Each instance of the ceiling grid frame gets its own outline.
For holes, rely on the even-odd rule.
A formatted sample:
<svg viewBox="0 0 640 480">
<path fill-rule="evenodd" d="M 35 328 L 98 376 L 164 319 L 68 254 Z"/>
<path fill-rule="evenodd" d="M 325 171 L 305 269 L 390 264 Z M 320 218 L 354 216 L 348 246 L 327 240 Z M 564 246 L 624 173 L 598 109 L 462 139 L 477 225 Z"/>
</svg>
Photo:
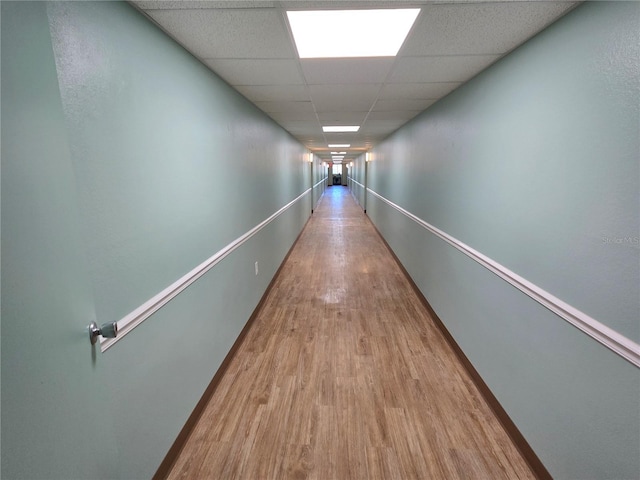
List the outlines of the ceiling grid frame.
<svg viewBox="0 0 640 480">
<path fill-rule="evenodd" d="M 131 0 L 132 5 L 246 98 L 262 110 L 309 149 L 324 160 L 330 160 L 329 143 L 351 143 L 345 161 L 367 151 L 431 105 L 468 81 L 581 3 L 572 1 L 482 0 L 277 0 Z M 396 57 L 361 57 L 341 59 L 300 59 L 286 14 L 289 10 L 388 9 L 390 8 L 421 8 Z M 361 127 L 357 133 L 324 133 L 322 125 L 357 125 Z"/>
</svg>

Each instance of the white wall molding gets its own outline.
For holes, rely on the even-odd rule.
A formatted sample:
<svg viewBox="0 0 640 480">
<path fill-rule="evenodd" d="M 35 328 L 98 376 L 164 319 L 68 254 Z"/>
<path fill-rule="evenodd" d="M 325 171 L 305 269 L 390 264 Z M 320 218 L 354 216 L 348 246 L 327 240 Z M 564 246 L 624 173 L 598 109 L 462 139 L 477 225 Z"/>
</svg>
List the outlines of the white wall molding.
<svg viewBox="0 0 640 480">
<path fill-rule="evenodd" d="M 359 206 L 363 208 L 357 196 L 353 187 L 353 185 L 349 185 L 349 187 L 351 195 Z M 353 179 L 353 177 L 348 177 L 348 181 L 349 180 L 354 184 L 358 185 L 359 186 L 363 189 L 366 187 L 362 184 Z"/>
<path fill-rule="evenodd" d="M 495 261 L 397 205 L 371 189 L 367 187 L 366 191 L 406 216 L 439 238 L 474 260 L 516 288 L 577 328 L 636 366 L 640 368 L 640 345 L 558 298 Z"/>
<path fill-rule="evenodd" d="M 328 177 L 325 177 L 314 185 L 313 186 L 312 188 L 314 189 L 321 185 L 322 184 L 327 181 Z"/>
<path fill-rule="evenodd" d="M 150 299 L 121 319 L 117 321 L 119 335 L 115 338 L 100 338 L 101 353 L 107 350 L 183 291 L 221 261 L 296 203 L 311 192 L 311 187 L 300 195 L 259 224 L 220 250 L 172 284 Z"/>
<path fill-rule="evenodd" d="M 351 177 L 350 177 L 352 182 L 356 184 L 364 189 L 365 187 L 364 185 L 358 182 Z"/>
</svg>

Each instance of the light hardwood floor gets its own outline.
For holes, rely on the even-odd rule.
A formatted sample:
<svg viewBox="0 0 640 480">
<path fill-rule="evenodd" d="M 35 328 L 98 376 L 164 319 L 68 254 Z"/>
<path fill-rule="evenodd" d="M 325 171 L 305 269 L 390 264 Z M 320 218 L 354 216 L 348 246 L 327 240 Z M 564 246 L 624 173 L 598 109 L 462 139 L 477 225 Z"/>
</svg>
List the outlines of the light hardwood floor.
<svg viewBox="0 0 640 480">
<path fill-rule="evenodd" d="M 345 186 L 329 188 L 282 269 L 270 293 L 169 475 L 171 479 L 493 479 L 516 479 L 535 478 L 467 374 L 361 209 L 357 206 Z"/>
</svg>

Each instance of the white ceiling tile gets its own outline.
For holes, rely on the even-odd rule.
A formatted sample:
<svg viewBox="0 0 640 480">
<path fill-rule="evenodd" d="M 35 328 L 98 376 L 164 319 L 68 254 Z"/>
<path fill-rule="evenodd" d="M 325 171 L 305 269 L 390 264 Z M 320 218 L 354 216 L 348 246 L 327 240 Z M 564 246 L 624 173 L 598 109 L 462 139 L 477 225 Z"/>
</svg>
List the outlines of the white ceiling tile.
<svg viewBox="0 0 640 480">
<path fill-rule="evenodd" d="M 235 88 L 246 97 L 253 102 L 260 101 L 280 101 L 284 100 L 295 101 L 301 101 L 310 99 L 307 89 L 304 85 L 260 85 L 248 86 L 238 85 Z"/>
<path fill-rule="evenodd" d="M 445 56 L 423 57 L 406 57 L 398 59 L 390 78 L 389 83 L 417 83 L 440 82 L 463 82 L 468 80 L 501 57 L 497 55 L 475 55 L 473 56 Z"/>
<path fill-rule="evenodd" d="M 394 58 L 344 58 L 340 59 L 301 59 L 300 61 L 306 81 L 309 85 L 314 84 L 328 84 L 383 83 L 394 61 Z"/>
<path fill-rule="evenodd" d="M 560 2 L 544 1 L 538 2 L 519 1 L 515 2 L 438 4 L 424 5 L 419 21 L 399 53 L 403 56 L 489 54 L 504 54 L 523 42 L 551 23 L 575 4 L 575 2 Z"/>
<path fill-rule="evenodd" d="M 242 9 L 238 10 L 214 9 L 193 9 L 191 10 L 150 10 L 146 12 L 174 38 L 201 59 L 214 58 L 294 58 L 294 50 L 279 11 L 275 9 Z"/>
<path fill-rule="evenodd" d="M 424 110 L 437 101 L 437 99 L 386 99 L 388 100 L 379 99 L 373 107 L 373 111 L 390 111 L 413 110 Z"/>
<path fill-rule="evenodd" d="M 281 125 L 286 129 L 292 133 L 297 134 L 299 133 L 304 134 L 312 135 L 321 132 L 321 128 L 318 122 L 317 121 L 313 122 L 277 122 Z"/>
<path fill-rule="evenodd" d="M 439 83 L 407 83 L 385 84 L 380 93 L 380 99 L 437 99 L 449 93 L 462 84 L 459 82 L 441 82 Z"/>
<path fill-rule="evenodd" d="M 146 0 L 142 1 L 136 1 L 132 2 L 140 8 L 144 10 L 173 9 L 186 9 L 241 8 L 263 8 L 274 7 L 274 2 L 269 0 Z"/>
<path fill-rule="evenodd" d="M 318 119 L 324 125 L 336 125 L 340 124 L 345 125 L 360 125 L 366 117 L 368 112 L 364 111 L 360 112 L 355 111 L 339 112 L 328 111 L 326 112 L 318 112 Z"/>
<path fill-rule="evenodd" d="M 254 102 L 256 106 L 257 106 L 264 111 L 269 113 L 284 112 L 313 112 L 313 104 L 309 101 L 275 101 L 271 102 Z"/>
<path fill-rule="evenodd" d="M 385 138 L 395 130 L 390 131 L 383 134 L 377 134 L 369 133 L 363 135 L 364 139 L 364 144 L 366 149 L 370 149 Z"/>
<path fill-rule="evenodd" d="M 280 123 L 295 122 L 314 122 L 319 125 L 315 112 L 303 111 L 288 111 L 284 112 L 270 112 L 269 115 L 270 116 Z"/>
<path fill-rule="evenodd" d="M 406 122 L 420 113 L 425 109 L 420 110 L 411 110 L 389 111 L 372 111 L 367 118 L 367 123 L 376 121 L 381 120 L 388 120 L 396 122 L 398 121 L 402 121 Z"/>
<path fill-rule="evenodd" d="M 396 120 L 377 120 L 367 121 L 361 130 L 363 134 L 380 134 L 385 135 L 391 133 L 396 130 L 408 120 L 402 119 L 398 119 Z"/>
<path fill-rule="evenodd" d="M 319 147 L 325 148 L 326 146 L 326 142 L 323 136 L 321 135 L 313 135 L 305 134 L 300 136 L 303 140 L 309 144 L 313 144 Z"/>
<path fill-rule="evenodd" d="M 362 85 L 311 85 L 310 88 L 311 97 L 317 112 L 346 111 L 346 112 L 361 111 L 369 111 L 375 100 L 380 89 L 380 85 L 374 84 L 364 84 Z"/>
<path fill-rule="evenodd" d="M 353 132 L 336 133 L 332 132 L 333 133 L 324 133 L 325 137 L 329 143 L 350 143 L 357 140 L 357 133 Z"/>
<path fill-rule="evenodd" d="M 365 148 L 365 143 L 362 138 L 356 138 L 358 139 L 354 139 L 351 143 L 351 147 L 347 150 L 349 154 L 351 154 L 355 151 L 359 149 L 361 150 Z M 333 150 L 334 149 L 329 149 L 329 151 Z"/>
<path fill-rule="evenodd" d="M 370 148 L 440 98 L 455 89 L 570 9 L 575 4 L 568 2 L 551 2 L 463 0 L 168 0 L 142 0 L 133 2 L 187 49 L 309 148 L 328 153 L 327 143 L 351 143 L 350 152 Z M 285 9 L 385 8 L 418 5 L 424 10 L 397 58 L 313 59 L 298 60 L 283 13 Z M 356 134 L 325 134 L 320 130 L 323 124 L 363 125 Z"/>
<path fill-rule="evenodd" d="M 209 59 L 205 61 L 206 65 L 232 85 L 236 86 L 247 85 L 303 85 L 304 83 L 299 71 L 295 60 L 284 60 L 274 59 L 270 60 L 224 59 Z"/>
</svg>

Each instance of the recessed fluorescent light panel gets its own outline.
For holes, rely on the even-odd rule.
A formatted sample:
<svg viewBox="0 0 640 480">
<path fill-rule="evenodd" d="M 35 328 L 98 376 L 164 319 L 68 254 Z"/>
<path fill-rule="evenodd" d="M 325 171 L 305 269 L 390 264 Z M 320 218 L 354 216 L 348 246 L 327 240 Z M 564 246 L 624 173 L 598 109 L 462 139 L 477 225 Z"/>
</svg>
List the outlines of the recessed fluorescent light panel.
<svg viewBox="0 0 640 480">
<path fill-rule="evenodd" d="M 360 127 L 358 126 L 323 126 L 323 132 L 338 133 L 354 132 L 358 132 L 358 131 Z"/>
<path fill-rule="evenodd" d="M 331 152 L 332 155 L 346 155 L 347 152 L 345 151 L 341 152 Z"/>
<path fill-rule="evenodd" d="M 398 52 L 416 19 L 420 9 L 408 9 L 344 10 L 301 11 L 286 11 L 300 58 L 382 57 L 395 56 Z"/>
<path fill-rule="evenodd" d="M 331 148 L 348 148 L 352 145 L 348 144 L 328 144 L 328 147 Z"/>
</svg>

